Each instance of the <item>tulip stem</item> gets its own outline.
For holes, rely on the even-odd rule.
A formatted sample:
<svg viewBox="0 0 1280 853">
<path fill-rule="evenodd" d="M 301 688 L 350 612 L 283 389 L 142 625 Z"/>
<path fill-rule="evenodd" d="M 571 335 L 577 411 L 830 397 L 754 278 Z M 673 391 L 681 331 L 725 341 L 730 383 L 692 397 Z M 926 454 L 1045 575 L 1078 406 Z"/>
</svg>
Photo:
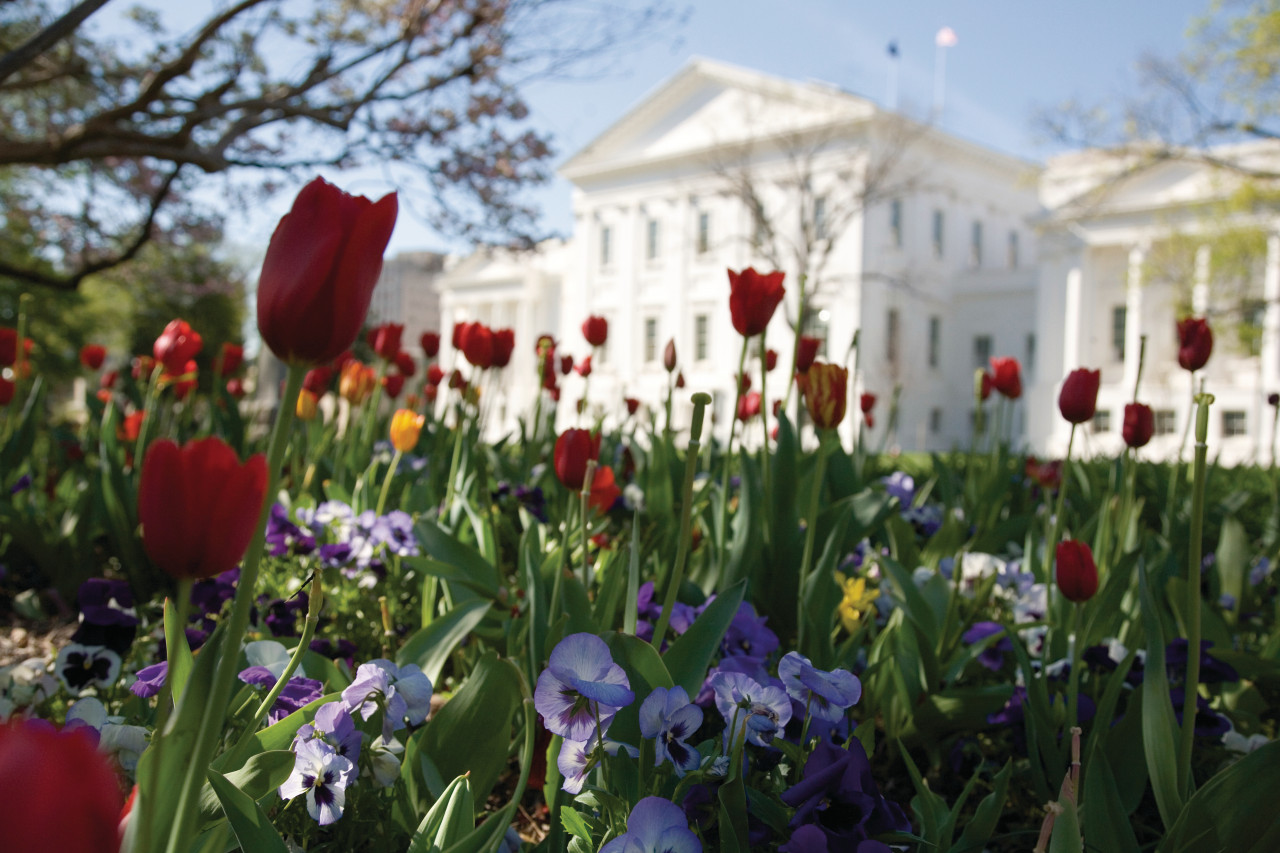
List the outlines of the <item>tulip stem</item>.
<svg viewBox="0 0 1280 853">
<path fill-rule="evenodd" d="M 380 516 L 382 515 L 388 496 L 391 484 L 403 454 L 399 449 L 396 449 L 390 462 L 389 468 L 384 479 L 376 506 L 375 515 Z"/>
<path fill-rule="evenodd" d="M 1075 602 L 1071 609 L 1072 614 L 1069 639 L 1070 649 L 1070 666 L 1067 697 L 1068 705 L 1068 732 L 1077 725 L 1078 715 L 1078 695 L 1079 673 L 1081 662 L 1081 610 L 1083 606 L 1083 602 Z"/>
<path fill-rule="evenodd" d="M 690 545 L 694 477 L 697 471 L 701 436 L 706 407 L 711 401 L 710 395 L 704 392 L 698 392 L 691 397 L 694 405 L 689 441 L 686 453 L 684 477 L 682 489 L 681 519 L 676 558 L 668 579 L 662 612 L 656 624 L 651 642 L 655 650 L 660 650 L 683 579 Z"/>
<path fill-rule="evenodd" d="M 724 466 L 722 471 L 720 516 L 718 534 L 720 538 L 719 544 L 720 578 L 723 582 L 728 546 L 728 510 L 730 499 L 729 488 L 733 457 L 733 443 L 736 432 L 737 414 L 742 394 L 742 383 L 741 378 L 746 362 L 749 338 L 744 337 L 739 362 L 738 371 L 735 377 L 735 393 L 734 404 L 730 414 L 730 431 L 724 455 Z"/>
<path fill-rule="evenodd" d="M 1182 729 L 1177 771 L 1177 790 L 1181 796 L 1189 793 L 1191 783 L 1190 766 L 1194 742 L 1200 667 L 1201 621 L 1201 569 L 1203 545 L 1203 522 L 1207 457 L 1207 439 L 1209 408 L 1213 401 L 1213 395 L 1203 393 L 1197 396 L 1196 435 L 1186 594 L 1186 611 L 1184 615 L 1188 642 Z"/>
<path fill-rule="evenodd" d="M 588 514 L 590 502 L 590 496 L 595 473 L 598 462 L 593 459 L 588 459 L 586 464 L 583 482 L 580 492 L 580 512 L 582 560 L 582 582 L 585 590 L 590 588 L 589 572 L 590 568 L 589 551 L 589 537 Z"/>
<path fill-rule="evenodd" d="M 441 513 L 446 520 L 449 516 L 455 491 L 455 482 L 458 472 L 462 448 L 464 416 L 464 407 L 460 403 L 455 410 L 455 440 L 450 469 L 446 486 L 446 494 Z"/>
<path fill-rule="evenodd" d="M 237 671 L 241 643 L 245 635 L 254 600 L 261 558 L 264 550 L 265 529 L 281 477 L 281 464 L 287 447 L 299 393 L 306 373 L 306 365 L 290 363 L 284 392 L 269 443 L 267 466 L 267 484 L 257 526 L 244 557 L 232 609 L 228 617 L 226 640 L 221 649 L 207 705 L 196 734 L 191 760 L 182 783 L 167 843 L 169 853 L 186 853 L 196 828 L 198 798 L 206 779 L 206 771 L 221 735 L 232 685 Z"/>
<path fill-rule="evenodd" d="M 805 589 L 811 567 L 816 538 L 818 513 L 827 460 L 829 454 L 833 448 L 832 442 L 820 434 L 820 441 L 816 458 L 807 517 L 805 541 L 799 576 L 797 592 L 797 648 L 804 655 L 805 621 Z"/>
<path fill-rule="evenodd" d="M 144 399 L 143 416 L 141 420 L 134 452 L 134 464 L 135 470 L 140 470 L 144 455 L 149 439 L 150 428 L 158 416 L 156 409 L 158 402 L 161 365 L 157 362 L 153 366 L 148 381 L 147 391 Z"/>
<path fill-rule="evenodd" d="M 770 484 L 771 479 L 770 472 L 771 467 L 770 442 L 768 423 L 768 411 L 766 387 L 768 368 L 768 352 L 766 343 L 767 329 L 761 332 L 759 344 L 760 350 L 761 383 L 760 400 L 760 411 L 762 423 L 762 449 L 761 458 L 763 482 L 763 500 L 766 512 L 765 518 L 771 518 L 769 507 L 772 495 Z M 770 526 L 765 524 L 762 531 L 766 546 L 770 539 Z"/>
</svg>

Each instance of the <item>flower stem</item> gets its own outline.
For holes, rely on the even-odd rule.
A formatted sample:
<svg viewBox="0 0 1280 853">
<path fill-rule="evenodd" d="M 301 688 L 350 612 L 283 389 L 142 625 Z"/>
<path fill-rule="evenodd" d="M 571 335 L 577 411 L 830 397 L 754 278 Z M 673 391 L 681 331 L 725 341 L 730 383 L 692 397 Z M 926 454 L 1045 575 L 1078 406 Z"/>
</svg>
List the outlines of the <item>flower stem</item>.
<svg viewBox="0 0 1280 853">
<path fill-rule="evenodd" d="M 588 459 L 586 467 L 582 487 L 580 491 L 580 531 L 582 554 L 582 581 L 584 590 L 590 588 L 589 567 L 589 536 L 588 515 L 591 490 L 597 463 L 595 459 Z"/>
<path fill-rule="evenodd" d="M 711 401 L 710 395 L 704 392 L 698 392 L 691 397 L 694 405 L 689 441 L 686 453 L 685 468 L 682 492 L 681 519 L 676 558 L 667 585 L 663 608 L 658 621 L 655 626 L 652 641 L 653 649 L 660 650 L 683 578 L 690 543 L 694 477 L 697 470 L 701 436 L 706 407 Z"/>
<path fill-rule="evenodd" d="M 761 458 L 763 481 L 763 496 L 766 509 L 766 518 L 771 517 L 769 510 L 772 494 L 770 485 L 771 479 L 770 472 L 771 466 L 770 441 L 770 434 L 768 424 L 768 401 L 766 391 L 768 367 L 768 352 L 766 342 L 767 330 L 760 334 L 759 350 L 761 374 L 760 410 L 762 426 L 762 447 Z M 762 530 L 766 544 L 770 541 L 770 528 L 766 524 Z"/>
<path fill-rule="evenodd" d="M 1068 732 L 1076 726 L 1078 718 L 1078 694 L 1079 672 L 1081 661 L 1081 610 L 1084 604 L 1077 602 L 1072 606 L 1071 631 L 1069 639 L 1070 645 L 1070 666 L 1067 697 L 1068 705 Z"/>
<path fill-rule="evenodd" d="M 222 731 L 231 689 L 236 674 L 241 644 L 247 628 L 254 600 L 261 558 L 264 550 L 266 525 L 281 477 L 281 464 L 287 448 L 298 396 L 306 371 L 306 365 L 291 364 L 288 369 L 286 385 L 269 443 L 267 467 L 268 481 L 257 527 L 242 561 L 241 573 L 231 611 L 228 618 L 226 640 L 221 649 L 206 708 L 195 737 L 191 762 L 183 779 L 167 844 L 170 853 L 185 853 L 196 828 L 198 798 L 206 777 L 206 771 Z"/>
<path fill-rule="evenodd" d="M 381 516 L 385 507 L 386 501 L 388 497 L 390 486 L 402 457 L 402 452 L 397 448 L 393 454 L 388 470 L 384 479 L 375 511 L 375 515 Z"/>
<path fill-rule="evenodd" d="M 724 466 L 722 470 L 721 491 L 722 500 L 720 510 L 718 535 L 720 539 L 719 548 L 720 574 L 723 579 L 724 565 L 726 561 L 729 538 L 727 528 L 728 522 L 729 486 L 733 457 L 733 441 L 736 433 L 737 413 L 742 393 L 741 376 L 745 367 L 749 339 L 744 337 L 739 361 L 738 372 L 735 378 L 735 393 L 734 404 L 730 414 L 730 431 L 724 455 Z"/>
<path fill-rule="evenodd" d="M 797 647 L 804 655 L 805 622 L 805 610 L 804 606 L 805 590 L 812 562 L 815 543 L 818 512 L 826 465 L 828 456 L 833 446 L 827 436 L 821 436 L 815 463 L 814 476 L 807 516 L 807 525 L 804 549 L 800 569 L 797 592 Z"/>
<path fill-rule="evenodd" d="M 448 519 L 451 508 L 455 490 L 455 484 L 461 457 L 464 426 L 464 408 L 460 404 L 455 411 L 455 440 L 450 469 L 446 486 L 446 494 L 441 513 L 442 518 Z"/>
<path fill-rule="evenodd" d="M 1196 437 L 1186 592 L 1185 617 L 1188 646 L 1181 740 L 1178 755 L 1177 790 L 1183 794 L 1188 793 L 1190 782 L 1190 763 L 1194 742 L 1200 669 L 1201 615 L 1201 567 L 1203 544 L 1203 522 L 1207 457 L 1207 439 L 1209 408 L 1213 401 L 1213 395 L 1201 393 L 1197 398 Z"/>
</svg>

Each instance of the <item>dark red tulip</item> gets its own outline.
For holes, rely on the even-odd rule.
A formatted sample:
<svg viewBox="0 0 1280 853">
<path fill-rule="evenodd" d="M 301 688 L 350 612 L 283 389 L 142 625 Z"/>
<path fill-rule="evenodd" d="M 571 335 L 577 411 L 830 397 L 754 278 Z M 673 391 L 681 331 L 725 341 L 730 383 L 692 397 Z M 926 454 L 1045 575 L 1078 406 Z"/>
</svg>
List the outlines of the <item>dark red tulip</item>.
<svg viewBox="0 0 1280 853">
<path fill-rule="evenodd" d="M 430 331 L 423 333 L 420 337 L 420 345 L 427 359 L 435 358 L 438 354 L 441 340 L 438 332 Z"/>
<path fill-rule="evenodd" d="M 628 397 L 624 399 L 625 404 L 629 415 L 635 415 L 639 409 L 640 405 L 640 399 Z"/>
<path fill-rule="evenodd" d="M 593 347 L 600 347 L 606 343 L 608 334 L 608 323 L 605 317 L 592 315 L 585 320 L 582 326 L 582 333 L 589 344 Z"/>
<path fill-rule="evenodd" d="M 765 330 L 777 307 L 785 295 L 783 284 L 785 273 L 776 271 L 764 275 L 749 267 L 739 273 L 728 270 L 731 291 L 729 303 L 733 326 L 744 338 L 760 334 Z"/>
<path fill-rule="evenodd" d="M 178 318 L 169 322 L 153 346 L 153 354 L 156 360 L 162 364 L 167 372 L 175 375 L 183 373 L 188 362 L 195 358 L 202 348 L 203 343 L 200 335 L 192 329 L 188 323 Z"/>
<path fill-rule="evenodd" d="M 379 357 L 388 362 L 394 361 L 402 350 L 401 344 L 404 328 L 404 324 L 385 323 L 370 330 L 367 336 L 369 345 Z"/>
<path fill-rule="evenodd" d="M 991 370 L 991 386 L 1008 399 L 1018 399 L 1022 393 L 1022 385 L 1020 371 L 1020 365 L 1015 357 L 990 358 Z"/>
<path fill-rule="evenodd" d="M 573 491 L 580 491 L 584 481 L 588 461 L 597 458 L 599 453 L 600 437 L 585 429 L 571 428 L 561 433 L 556 442 L 553 457 L 556 474 L 562 484 Z"/>
<path fill-rule="evenodd" d="M 1151 407 L 1145 404 L 1137 403 L 1130 403 L 1125 406 L 1122 433 L 1123 440 L 1128 447 L 1136 449 L 1144 446 L 1150 441 L 1154 434 L 1154 413 Z"/>
<path fill-rule="evenodd" d="M 144 549 L 155 564 L 177 579 L 198 579 L 212 577 L 235 567 L 243 555 L 256 528 L 266 489 L 267 469 L 265 457 L 259 453 L 242 464 L 234 450 L 217 437 L 194 440 L 181 447 L 167 438 L 152 443 L 143 462 L 138 494 L 138 516 L 141 523 Z"/>
<path fill-rule="evenodd" d="M 492 367 L 503 368 L 509 365 L 515 347 L 514 330 L 510 328 L 492 330 Z"/>
<path fill-rule="evenodd" d="M 328 390 L 334 374 L 333 370 L 326 366 L 318 366 L 308 371 L 304 377 L 303 388 L 318 397 L 323 396 Z"/>
<path fill-rule="evenodd" d="M 1267 401 L 1269 405 L 1280 408 L 1280 393 L 1274 392 L 1268 394 Z"/>
<path fill-rule="evenodd" d="M 1077 368 L 1069 373 L 1063 383 L 1058 400 L 1060 412 L 1065 419 L 1074 424 L 1084 423 L 1092 419 L 1096 411 L 1097 399 L 1100 383 L 1100 371 Z"/>
<path fill-rule="evenodd" d="M 1096 565 L 1090 548 L 1086 543 L 1075 540 L 1066 540 L 1059 543 L 1056 550 L 1056 577 L 1060 591 L 1068 600 L 1079 603 L 1089 600 L 1097 592 L 1099 580 Z"/>
<path fill-rule="evenodd" d="M 276 355 L 287 363 L 317 364 L 328 362 L 353 344 L 365 320 L 373 291 L 381 271 L 383 255 L 397 218 L 397 197 L 393 192 L 375 203 L 363 197 L 350 195 L 318 177 L 301 190 L 288 214 L 283 217 L 273 233 L 259 278 L 257 308 L 260 337 Z"/>
<path fill-rule="evenodd" d="M 588 503 L 598 513 L 603 514 L 609 511 L 623 492 L 616 484 L 614 472 L 610 466 L 603 465 L 597 467 L 593 475 L 591 490 Z"/>
<path fill-rule="evenodd" d="M 590 377 L 592 370 L 592 356 L 588 355 L 575 367 L 575 371 L 581 376 L 585 378 Z"/>
<path fill-rule="evenodd" d="M 738 420 L 746 422 L 760 414 L 761 406 L 761 396 L 758 392 L 752 391 L 740 396 L 738 401 L 737 414 Z"/>
<path fill-rule="evenodd" d="M 677 375 L 675 382 L 675 387 L 678 389 L 682 389 L 686 387 L 686 381 L 683 375 L 683 371 L 679 371 Z"/>
<path fill-rule="evenodd" d="M 116 853 L 120 845 L 119 824 L 123 799 L 118 778 L 108 758 L 96 748 L 97 739 L 83 730 L 58 731 L 44 721 L 26 720 L 17 714 L 0 726 L 0 814 L 4 821 L 5 850 L 11 853 L 36 853 L 40 851 L 76 851 L 80 853 Z"/>
<path fill-rule="evenodd" d="M 100 377 L 99 383 L 100 389 L 113 389 L 119 380 L 119 373 L 117 370 L 105 371 Z"/>
<path fill-rule="evenodd" d="M 766 350 L 766 371 L 773 371 L 777 365 L 778 357 L 778 352 L 771 348 Z"/>
<path fill-rule="evenodd" d="M 560 369 L 562 375 L 567 375 L 572 371 L 574 364 L 572 356 L 567 354 L 560 357 Z"/>
<path fill-rule="evenodd" d="M 454 369 L 450 375 L 449 382 L 449 387 L 452 389 L 462 389 L 466 387 L 466 381 L 462 375 L 460 370 Z"/>
<path fill-rule="evenodd" d="M 87 344 L 80 349 L 79 358 L 82 365 L 90 370 L 97 370 L 101 367 L 105 360 L 106 350 L 104 346 L 96 344 Z"/>
<path fill-rule="evenodd" d="M 674 338 L 671 338 L 665 346 L 663 356 L 663 361 L 664 369 L 669 373 L 673 372 L 676 368 L 677 364 L 677 353 Z"/>
<path fill-rule="evenodd" d="M 461 340 L 463 353 L 469 363 L 478 368 L 485 369 L 493 366 L 494 346 L 492 330 L 487 326 L 478 322 L 466 324 Z"/>
<path fill-rule="evenodd" d="M 383 376 L 382 381 L 384 390 L 388 397 L 393 400 L 398 398 L 403 389 L 405 382 L 405 376 L 399 373 L 392 372 Z"/>
<path fill-rule="evenodd" d="M 228 342 L 224 342 L 221 349 L 221 363 L 219 376 L 224 377 L 234 374 L 243 362 L 244 354 L 243 346 Z"/>
<path fill-rule="evenodd" d="M 1213 335 L 1206 319 L 1188 317 L 1177 322 L 1177 331 L 1179 343 L 1178 360 L 1181 367 L 1189 371 L 1196 371 L 1204 367 L 1210 357 L 1213 345 Z"/>
<path fill-rule="evenodd" d="M 17 351 L 17 329 L 10 327 L 0 327 L 0 367 L 6 367 L 14 365 L 16 361 Z"/>
<path fill-rule="evenodd" d="M 744 373 L 737 376 L 737 382 L 740 393 L 745 394 L 751 388 L 752 382 L 751 375 Z"/>
<path fill-rule="evenodd" d="M 800 336 L 797 354 L 796 369 L 797 373 L 806 373 L 814 361 L 821 346 L 821 339 L 807 336 Z"/>
<path fill-rule="evenodd" d="M 432 363 L 427 369 L 426 374 L 427 385 L 431 387 L 437 387 L 445 377 L 443 369 L 437 364 Z"/>
<path fill-rule="evenodd" d="M 412 377 L 416 370 L 416 364 L 411 354 L 407 351 L 401 350 L 394 358 L 394 362 L 399 373 L 405 377 Z"/>
<path fill-rule="evenodd" d="M 871 393 L 862 393 L 860 396 L 860 409 L 863 414 L 867 414 L 872 411 L 877 400 L 876 394 Z"/>
<path fill-rule="evenodd" d="M 979 396 L 981 401 L 985 402 L 991 395 L 993 388 L 993 376 L 990 372 L 982 371 L 979 382 Z"/>
</svg>

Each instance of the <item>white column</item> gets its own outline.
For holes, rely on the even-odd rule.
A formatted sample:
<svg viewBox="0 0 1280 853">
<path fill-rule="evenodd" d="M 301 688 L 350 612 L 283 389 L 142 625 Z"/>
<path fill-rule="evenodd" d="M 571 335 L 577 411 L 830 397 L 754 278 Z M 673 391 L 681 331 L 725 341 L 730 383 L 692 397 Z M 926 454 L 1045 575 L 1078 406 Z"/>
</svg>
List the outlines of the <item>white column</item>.
<svg viewBox="0 0 1280 853">
<path fill-rule="evenodd" d="M 1133 388 L 1138 376 L 1142 328 L 1142 310 L 1143 306 L 1142 293 L 1142 269 L 1146 253 L 1146 246 L 1136 246 L 1130 250 L 1126 291 L 1124 376 L 1123 397 L 1127 398 Z"/>
<path fill-rule="evenodd" d="M 1261 349 L 1261 381 L 1260 398 L 1280 390 L 1280 233 L 1272 232 L 1267 239 L 1267 250 L 1264 280 L 1264 296 L 1265 308 Z M 1260 440 L 1265 440 L 1265 447 L 1270 448 L 1276 441 L 1274 422 L 1268 407 L 1259 404 L 1260 414 L 1258 421 L 1262 428 L 1255 431 Z M 1259 452 L 1255 456 L 1260 465 L 1269 462 L 1271 458 Z"/>
<path fill-rule="evenodd" d="M 1072 267 L 1067 274 L 1063 324 L 1064 335 L 1063 342 L 1063 369 L 1069 371 L 1079 367 L 1080 349 L 1080 321 L 1082 294 L 1082 271 L 1080 267 Z"/>
<path fill-rule="evenodd" d="M 1192 309 L 1195 316 L 1200 317 L 1205 316 L 1209 306 L 1209 286 L 1211 251 L 1209 245 L 1201 245 L 1197 250 L 1195 258 L 1195 280 L 1192 296 Z"/>
</svg>

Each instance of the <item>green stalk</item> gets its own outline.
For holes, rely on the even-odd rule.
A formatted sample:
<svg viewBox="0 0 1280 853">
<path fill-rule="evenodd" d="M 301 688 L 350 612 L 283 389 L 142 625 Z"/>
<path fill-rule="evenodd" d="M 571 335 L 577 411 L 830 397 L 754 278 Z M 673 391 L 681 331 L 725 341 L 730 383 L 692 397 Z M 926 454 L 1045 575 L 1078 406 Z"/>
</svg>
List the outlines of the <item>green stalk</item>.
<svg viewBox="0 0 1280 853">
<path fill-rule="evenodd" d="M 1213 395 L 1202 393 L 1197 397 L 1196 435 L 1188 565 L 1185 612 L 1188 652 L 1181 740 L 1178 756 L 1177 789 L 1180 795 L 1185 795 L 1191 789 L 1190 766 L 1195 736 L 1194 732 L 1200 671 L 1201 613 L 1201 569 L 1203 534 L 1203 521 L 1207 459 L 1207 439 L 1209 408 L 1213 401 Z"/>
<path fill-rule="evenodd" d="M 768 402 L 766 390 L 768 367 L 767 360 L 766 329 L 760 336 L 761 395 L 760 406 L 762 425 L 762 448 L 761 457 L 763 481 L 763 495 L 766 512 L 766 518 L 772 518 L 769 508 L 771 503 L 770 472 L 771 467 L 770 438 L 768 423 Z M 766 524 L 762 530 L 766 544 L 770 541 L 770 527 Z"/>
<path fill-rule="evenodd" d="M 580 530 L 582 554 L 582 581 L 584 589 L 589 589 L 590 585 L 589 572 L 589 533 L 588 516 L 590 497 L 597 461 L 593 459 L 589 459 L 586 466 L 583 483 L 580 492 Z"/>
<path fill-rule="evenodd" d="M 403 454 L 399 449 L 395 449 L 388 471 L 384 479 L 381 489 L 375 512 L 376 516 L 382 516 L 391 484 Z"/>
<path fill-rule="evenodd" d="M 268 482 L 256 530 L 243 559 L 241 573 L 228 623 L 227 638 L 221 650 L 206 710 L 196 734 L 191 763 L 182 781 L 175 814 L 166 848 L 171 853 L 186 853 L 197 827 L 199 794 L 204 785 L 206 772 L 221 735 L 231 688 L 237 672 L 241 641 L 245 635 L 255 595 L 261 558 L 264 550 L 266 524 L 281 478 L 281 464 L 286 452 L 298 396 L 306 371 L 306 365 L 290 364 L 288 370 L 286 385 L 270 440 L 267 461 Z"/>
<path fill-rule="evenodd" d="M 135 470 L 140 470 L 144 453 L 148 443 L 152 426 L 159 417 L 157 410 L 159 394 L 159 378 L 162 366 L 157 362 L 153 367 L 148 381 L 143 410 L 144 414 L 139 427 L 139 432 L 134 452 L 134 464 Z"/>
<path fill-rule="evenodd" d="M 683 579 L 690 542 L 694 476 L 697 470 L 701 436 L 706 406 L 711 403 L 711 396 L 704 392 L 697 392 L 692 397 L 694 408 L 686 457 L 682 492 L 681 521 L 676 558 L 667 585 L 662 612 L 655 626 L 651 643 L 655 650 L 660 650 Z"/>
<path fill-rule="evenodd" d="M 741 376 L 744 371 L 748 348 L 748 338 L 744 337 L 739 362 L 738 371 L 735 380 L 735 395 L 734 404 L 730 414 L 730 432 L 724 455 L 724 467 L 722 471 L 721 488 L 722 499 L 720 513 L 718 534 L 720 538 L 719 547 L 719 559 L 722 574 L 727 551 L 728 535 L 727 531 L 729 496 L 729 484 L 733 458 L 733 442 L 736 432 L 737 412 L 742 394 Z"/>
<path fill-rule="evenodd" d="M 1070 431 L 1068 444 L 1061 471 L 1058 497 L 1051 527 L 1050 536 L 1046 543 L 1045 570 L 1047 589 L 1046 605 L 1052 608 L 1052 595 L 1054 584 L 1054 564 L 1056 548 L 1060 537 L 1063 524 L 1063 515 L 1065 507 L 1065 498 L 1070 472 L 1070 459 L 1077 425 L 1073 423 Z"/>
<path fill-rule="evenodd" d="M 1076 727 L 1078 718 L 1078 710 L 1077 706 L 1079 674 L 1081 663 L 1081 610 L 1084 604 L 1077 602 L 1072 607 L 1072 612 L 1070 642 L 1070 667 L 1067 698 L 1068 704 L 1068 731 Z"/>
<path fill-rule="evenodd" d="M 800 569 L 797 593 L 797 646 L 804 654 L 805 623 L 804 612 L 804 593 L 813 558 L 820 499 L 828 456 L 833 448 L 829 434 L 821 436 L 815 463 L 814 476 L 807 516 L 807 525 L 804 549 Z"/>
<path fill-rule="evenodd" d="M 570 546 L 572 530 L 572 522 L 575 516 L 573 509 L 573 496 L 571 492 L 566 497 L 565 508 L 562 514 L 564 521 L 564 528 L 561 540 L 561 554 L 556 566 L 551 599 L 548 614 L 548 624 L 553 623 L 560 613 L 560 604 L 562 585 L 567 563 L 570 559 Z"/>
<path fill-rule="evenodd" d="M 461 457 L 464 426 L 463 406 L 459 405 L 455 411 L 455 441 L 446 489 L 446 494 L 443 506 L 441 510 L 441 517 L 447 519 L 450 512 L 455 490 L 455 484 Z"/>
</svg>

